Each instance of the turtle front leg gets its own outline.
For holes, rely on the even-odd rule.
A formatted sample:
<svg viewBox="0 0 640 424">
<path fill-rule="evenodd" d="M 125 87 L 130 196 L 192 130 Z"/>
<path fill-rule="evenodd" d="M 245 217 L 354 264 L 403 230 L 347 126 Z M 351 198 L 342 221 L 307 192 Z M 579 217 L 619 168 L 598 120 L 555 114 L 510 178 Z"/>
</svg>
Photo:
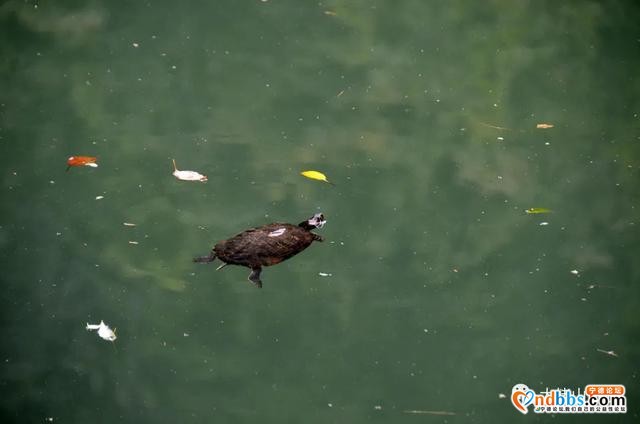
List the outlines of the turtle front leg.
<svg viewBox="0 0 640 424">
<path fill-rule="evenodd" d="M 260 279 L 260 274 L 262 270 L 261 266 L 256 268 L 252 268 L 252 271 L 249 276 L 248 279 L 250 281 L 259 288 L 262 288 L 262 283 Z"/>
</svg>

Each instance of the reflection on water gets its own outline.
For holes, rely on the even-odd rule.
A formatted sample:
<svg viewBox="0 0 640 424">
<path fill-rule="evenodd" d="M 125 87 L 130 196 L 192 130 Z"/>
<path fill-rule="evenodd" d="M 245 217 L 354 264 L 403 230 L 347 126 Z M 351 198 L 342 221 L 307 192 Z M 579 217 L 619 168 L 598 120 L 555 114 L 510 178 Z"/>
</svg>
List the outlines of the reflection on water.
<svg viewBox="0 0 640 424">
<path fill-rule="evenodd" d="M 538 389 L 602 383 L 633 385 L 638 354 L 638 265 L 637 208 L 639 83 L 636 26 L 640 13 L 636 5 L 589 2 L 580 5 L 434 3 L 334 2 L 310 5 L 294 1 L 218 2 L 190 6 L 169 2 L 130 4 L 40 4 L 11 1 L 0 6 L 2 59 L 0 251 L 3 287 L 2 412 L 14 421 L 124 422 L 219 421 L 392 422 L 418 419 L 407 411 L 445 411 L 445 421 L 510 419 L 519 413 L 500 394 L 508 394 L 516 382 Z M 321 210 L 329 221 L 321 232 L 327 241 L 269 270 L 264 289 L 256 290 L 246 279 L 246 269 L 193 265 L 192 257 L 207 251 L 219 240 L 247 228 L 275 221 L 296 223 Z M 86 331 L 85 324 L 103 321 L 118 329 L 114 345 Z M 172 158 L 184 169 L 208 175 L 206 184 L 174 179 Z M 64 172 L 68 156 L 97 156 L 99 168 L 78 167 Z M 302 177 L 302 170 L 321 170 L 335 186 Z M 547 208 L 548 214 L 526 214 L 528 208 Z M 629 405 L 639 399 L 629 390 Z M 637 419 L 632 407 L 625 419 Z"/>
</svg>

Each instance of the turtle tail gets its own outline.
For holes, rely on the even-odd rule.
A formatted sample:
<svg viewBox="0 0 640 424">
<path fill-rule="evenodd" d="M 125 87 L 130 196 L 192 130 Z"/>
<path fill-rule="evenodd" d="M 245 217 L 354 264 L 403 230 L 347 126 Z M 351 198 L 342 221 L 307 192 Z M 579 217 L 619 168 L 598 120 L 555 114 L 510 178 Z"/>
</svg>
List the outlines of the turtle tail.
<svg viewBox="0 0 640 424">
<path fill-rule="evenodd" d="M 195 257 L 193 260 L 193 262 L 198 263 L 208 263 L 213 262 L 216 258 L 216 256 L 213 252 L 206 256 Z"/>
</svg>

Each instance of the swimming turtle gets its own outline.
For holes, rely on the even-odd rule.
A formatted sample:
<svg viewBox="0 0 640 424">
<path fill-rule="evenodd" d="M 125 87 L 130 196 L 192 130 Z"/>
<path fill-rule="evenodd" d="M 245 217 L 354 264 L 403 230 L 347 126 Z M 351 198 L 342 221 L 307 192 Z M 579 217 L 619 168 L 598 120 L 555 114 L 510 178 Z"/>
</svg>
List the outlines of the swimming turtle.
<svg viewBox="0 0 640 424">
<path fill-rule="evenodd" d="M 312 232 L 313 229 L 322 228 L 326 222 L 322 213 L 316 213 L 310 218 L 297 225 L 285 223 L 273 223 L 256 228 L 249 229 L 216 244 L 209 255 L 194 258 L 194 262 L 203 263 L 211 263 L 217 258 L 224 262 L 216 269 L 220 269 L 229 264 L 248 267 L 252 270 L 247 279 L 259 288 L 263 287 L 260 275 L 263 266 L 269 266 L 277 264 L 299 253 L 308 247 L 314 241 L 324 241 L 321 236 Z"/>
</svg>

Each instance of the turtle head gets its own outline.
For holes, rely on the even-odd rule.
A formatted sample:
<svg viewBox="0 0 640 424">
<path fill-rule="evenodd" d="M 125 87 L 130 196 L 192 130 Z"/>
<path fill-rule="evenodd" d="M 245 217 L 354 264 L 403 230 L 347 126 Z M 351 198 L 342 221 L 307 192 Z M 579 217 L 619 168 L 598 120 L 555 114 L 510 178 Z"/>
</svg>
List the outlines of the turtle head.
<svg viewBox="0 0 640 424">
<path fill-rule="evenodd" d="M 309 231 L 310 231 L 317 228 L 322 228 L 326 222 L 326 221 L 323 214 L 321 213 L 317 213 L 312 216 L 312 217 L 305 221 L 299 224 L 299 226 Z"/>
</svg>

